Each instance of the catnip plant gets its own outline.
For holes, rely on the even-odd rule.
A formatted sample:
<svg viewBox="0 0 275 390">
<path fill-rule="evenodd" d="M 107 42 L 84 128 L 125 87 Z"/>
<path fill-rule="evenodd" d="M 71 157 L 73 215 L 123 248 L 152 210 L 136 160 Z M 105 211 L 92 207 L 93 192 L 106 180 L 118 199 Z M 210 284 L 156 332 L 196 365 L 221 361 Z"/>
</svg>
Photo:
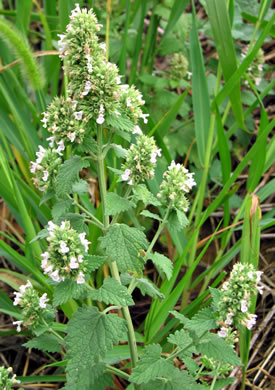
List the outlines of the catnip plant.
<svg viewBox="0 0 275 390">
<path fill-rule="evenodd" d="M 155 284 L 143 275 L 146 261 L 151 260 L 162 278 L 171 278 L 173 267 L 170 259 L 155 250 L 155 245 L 165 225 L 171 223 L 180 230 L 186 226 L 192 188 L 196 185 L 194 174 L 181 164 L 172 161 L 163 174 L 163 179 L 156 195 L 152 193 L 148 184 L 154 177 L 161 151 L 153 137 L 143 134 L 140 125 L 148 123 L 148 114 L 142 111 L 144 101 L 140 92 L 133 86 L 123 84 L 116 65 L 107 61 L 105 44 L 100 42 L 97 34 L 101 27 L 92 11 L 80 8 L 78 3 L 72 13 L 65 33 L 60 35 L 59 48 L 67 83 L 65 97 L 55 97 L 42 117 L 43 128 L 48 131 L 48 147 L 40 145 L 36 160 L 29 163 L 34 184 L 43 194 L 42 203 L 55 197 L 56 202 L 52 211 L 52 219 L 39 234 L 37 239 L 45 239 L 45 249 L 41 256 L 41 267 L 52 288 L 49 294 L 40 294 L 29 281 L 15 293 L 14 305 L 21 309 L 21 318 L 13 323 L 18 331 L 27 327 L 35 336 L 24 345 L 62 354 L 66 362 L 66 390 L 80 390 L 113 388 L 113 376 L 118 376 L 129 382 L 128 389 L 142 390 L 167 389 L 219 389 L 232 381 L 225 377 L 240 361 L 234 350 L 239 330 L 245 327 L 250 330 L 257 318 L 250 310 L 252 298 L 260 289 L 260 274 L 251 265 L 236 264 L 229 278 L 220 289 L 211 289 L 213 304 L 202 309 L 190 319 L 176 311 L 170 313 L 177 319 L 177 326 L 162 344 L 149 344 L 142 347 L 142 340 L 137 339 L 129 308 L 135 304 L 132 295 L 136 288 L 155 299 L 161 299 L 162 295 Z M 123 223 L 123 214 L 134 210 L 147 218 L 158 220 L 159 226 L 150 244 L 141 226 Z M 88 178 L 91 173 L 97 177 L 101 204 L 100 213 L 96 213 L 89 200 Z M 60 309 L 65 311 L 70 302 L 78 302 L 66 328 L 59 329 L 55 320 L 55 312 Z M 107 354 L 122 341 L 126 344 L 131 367 L 125 363 L 125 357 L 111 359 Z M 112 152 L 124 160 L 120 167 L 106 166 Z M 105 276 L 101 285 L 95 282 L 95 273 L 104 267 Z M 145 209 L 147 206 L 160 208 L 160 215 Z M 116 192 L 116 183 L 120 183 L 121 192 Z M 179 361 L 186 366 L 181 370 Z"/>
</svg>

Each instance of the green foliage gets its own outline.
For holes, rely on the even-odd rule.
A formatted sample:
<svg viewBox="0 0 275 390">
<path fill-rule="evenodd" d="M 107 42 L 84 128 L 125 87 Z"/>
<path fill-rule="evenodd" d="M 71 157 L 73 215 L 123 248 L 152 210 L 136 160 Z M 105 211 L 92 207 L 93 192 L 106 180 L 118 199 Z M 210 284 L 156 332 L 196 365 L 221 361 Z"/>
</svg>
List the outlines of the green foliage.
<svg viewBox="0 0 275 390">
<path fill-rule="evenodd" d="M 106 214 L 109 215 L 115 215 L 128 210 L 134 207 L 134 203 L 126 199 L 121 197 L 115 193 L 109 192 L 106 197 Z"/>
<path fill-rule="evenodd" d="M 146 250 L 148 243 L 145 234 L 137 228 L 131 228 L 124 224 L 116 224 L 111 226 L 106 235 L 106 236 L 101 239 L 101 247 L 106 250 L 106 254 L 116 261 L 118 265 L 120 272 L 136 271 L 136 272 L 140 273 L 143 267 L 144 263 L 144 259 L 142 256 L 141 250 Z"/>
<path fill-rule="evenodd" d="M 57 177 L 56 193 L 58 197 L 63 197 L 67 194 L 71 194 L 73 184 L 79 180 L 79 173 L 83 168 L 87 168 L 91 164 L 87 160 L 83 160 L 80 156 L 74 156 L 68 160 L 61 166 L 60 171 Z"/>
<path fill-rule="evenodd" d="M 199 352 L 206 356 L 215 360 L 220 361 L 234 365 L 240 365 L 240 360 L 233 349 L 224 339 L 213 333 L 208 333 L 201 338 L 199 344 L 195 346 Z"/>
<path fill-rule="evenodd" d="M 107 304 L 111 304 L 115 305 L 124 306 L 134 305 L 134 302 L 131 296 L 128 292 L 126 287 L 122 285 L 116 280 L 110 277 L 105 278 L 102 286 L 98 289 L 93 291 L 89 291 L 88 296 L 94 299 Z"/>
<path fill-rule="evenodd" d="M 113 382 L 112 377 L 108 374 L 104 373 L 105 367 L 104 363 L 90 364 L 85 364 L 79 369 L 75 368 L 73 361 L 69 361 L 67 367 L 67 383 L 63 390 L 74 390 L 76 387 L 85 390 L 89 390 L 93 388 L 101 390 L 106 390 L 107 386 L 113 387 Z"/>
<path fill-rule="evenodd" d="M 173 270 L 173 266 L 171 260 L 165 256 L 159 253 L 155 252 L 152 254 L 150 254 L 148 258 L 152 260 L 158 271 L 162 277 L 165 275 L 168 280 L 170 280 Z"/>
<path fill-rule="evenodd" d="M 158 200 L 148 189 L 145 184 L 137 184 L 133 189 L 134 194 L 134 198 L 137 202 L 139 200 L 143 202 L 145 206 L 148 206 L 150 204 L 156 206 L 160 206 L 160 202 Z"/>
<path fill-rule="evenodd" d="M 96 363 L 99 358 L 105 358 L 106 352 L 112 349 L 114 344 L 116 344 L 125 336 L 126 328 L 125 320 L 121 319 L 115 314 L 103 314 L 95 307 L 89 307 L 84 305 L 76 312 L 68 323 L 67 334 L 65 341 L 68 352 L 67 356 L 70 360 L 66 370 L 69 372 L 68 383 L 76 383 L 87 371 L 88 367 L 91 368 L 91 364 Z"/>
<path fill-rule="evenodd" d="M 67 302 L 71 299 L 78 299 L 84 296 L 86 291 L 86 287 L 82 284 L 77 284 L 74 280 L 66 279 L 66 280 L 57 284 L 56 285 L 54 291 L 53 299 L 53 303 L 55 306 L 59 306 Z"/>
<path fill-rule="evenodd" d="M 60 341 L 61 340 L 54 335 L 50 334 L 43 334 L 30 340 L 26 343 L 22 345 L 26 347 L 27 348 L 34 348 L 46 352 L 54 353 L 57 352 L 61 352 Z"/>
</svg>

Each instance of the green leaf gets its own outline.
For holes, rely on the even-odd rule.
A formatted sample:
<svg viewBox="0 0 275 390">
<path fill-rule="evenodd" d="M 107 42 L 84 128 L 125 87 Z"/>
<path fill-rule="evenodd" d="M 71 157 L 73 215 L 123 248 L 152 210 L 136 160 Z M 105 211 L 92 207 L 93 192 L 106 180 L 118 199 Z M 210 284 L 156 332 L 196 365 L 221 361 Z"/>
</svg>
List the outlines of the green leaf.
<svg viewBox="0 0 275 390">
<path fill-rule="evenodd" d="M 70 224 L 73 229 L 80 233 L 85 231 L 88 235 L 89 233 L 89 231 L 87 226 L 85 222 L 85 219 L 86 215 L 84 214 L 68 213 L 61 216 L 56 219 L 54 219 L 54 223 L 58 224 L 58 225 L 63 221 L 65 220 L 70 221 Z"/>
<path fill-rule="evenodd" d="M 53 305 L 55 306 L 59 306 L 67 302 L 72 299 L 78 299 L 85 295 L 86 289 L 85 285 L 76 283 L 75 281 L 68 279 L 66 279 L 66 280 L 57 284 L 54 290 L 53 299 Z"/>
<path fill-rule="evenodd" d="M 220 361 L 234 365 L 240 365 L 240 360 L 233 349 L 224 339 L 213 333 L 209 333 L 204 336 L 196 347 L 199 352 L 204 355 L 217 361 Z"/>
<path fill-rule="evenodd" d="M 116 224 L 110 227 L 105 237 L 101 238 L 101 247 L 106 250 L 106 254 L 116 261 L 118 265 L 120 272 L 124 272 L 133 271 L 141 272 L 144 264 L 144 259 L 141 254 L 140 250 L 143 249 L 143 250 L 147 249 L 148 243 L 145 234 L 137 228 L 130 227 L 124 224 Z"/>
<path fill-rule="evenodd" d="M 220 299 L 221 301 L 222 294 L 221 290 L 210 287 L 209 286 L 209 290 L 210 290 L 213 301 L 213 307 L 215 311 L 218 311 L 219 305 Z"/>
<path fill-rule="evenodd" d="M 137 363 L 136 367 L 132 371 L 130 378 L 131 381 L 137 384 L 141 384 L 148 383 L 149 381 L 162 376 L 164 368 L 168 366 L 168 370 L 173 368 L 173 363 L 170 361 L 166 361 L 165 359 L 161 358 L 161 354 L 162 350 L 160 344 L 152 344 L 145 347 L 139 361 Z"/>
<path fill-rule="evenodd" d="M 71 200 L 69 199 L 65 200 L 62 200 L 55 203 L 52 209 L 52 216 L 55 220 L 56 219 L 69 212 L 70 210 L 71 212 L 72 204 L 73 204 Z"/>
<path fill-rule="evenodd" d="M 98 289 L 93 291 L 89 291 L 88 296 L 94 299 L 107 304 L 111 304 L 121 306 L 125 306 L 134 305 L 134 302 L 126 287 L 122 285 L 116 280 L 108 276 L 104 280 L 102 287 Z"/>
<path fill-rule="evenodd" d="M 223 389 L 227 386 L 231 384 L 235 381 L 235 378 L 233 377 L 228 377 L 226 378 L 222 378 L 218 380 L 217 381 L 214 386 L 213 390 L 218 390 Z"/>
<path fill-rule="evenodd" d="M 144 295 L 148 295 L 155 299 L 157 298 L 164 299 L 165 297 L 159 290 L 157 286 L 149 279 L 145 278 L 138 278 L 137 281 L 138 282 L 137 286 L 140 290 L 143 296 Z"/>
<path fill-rule="evenodd" d="M 96 142 L 90 134 L 85 136 L 82 143 L 77 146 L 77 151 L 84 153 L 92 153 L 96 154 L 98 150 L 98 147 Z"/>
<path fill-rule="evenodd" d="M 196 375 L 200 368 L 200 366 L 193 358 L 187 357 L 183 357 L 182 360 L 183 362 L 186 366 L 188 370 L 191 374 L 192 376 L 196 376 Z"/>
<path fill-rule="evenodd" d="M 111 144 L 112 149 L 114 150 L 117 157 L 120 158 L 125 158 L 127 154 L 127 150 L 122 147 L 121 145 L 115 144 Z"/>
<path fill-rule="evenodd" d="M 192 94 L 194 113 L 196 138 L 200 162 L 202 166 L 204 164 L 207 140 L 210 123 L 210 109 L 208 89 L 202 53 L 197 31 L 195 9 L 193 2 L 192 13 L 192 28 L 190 34 L 190 48 L 192 68 Z"/>
<path fill-rule="evenodd" d="M 112 376 L 108 374 L 104 373 L 105 367 L 104 363 L 98 363 L 93 365 L 85 363 L 82 367 L 80 363 L 78 368 L 75 368 L 74 361 L 69 361 L 67 367 L 67 383 L 64 389 L 69 390 L 73 390 L 77 389 L 86 390 L 94 389 L 99 390 L 106 390 L 109 386 L 113 389 L 113 383 Z"/>
<path fill-rule="evenodd" d="M 121 116 L 108 116 L 105 118 L 106 126 L 111 128 L 112 129 L 119 130 L 125 132 L 130 132 L 133 130 L 134 126 L 134 125 L 131 120 L 120 115 Z"/>
<path fill-rule="evenodd" d="M 168 221 L 168 226 L 171 231 L 175 232 L 183 230 L 188 224 L 189 222 L 184 212 L 183 212 L 179 210 L 175 210 L 177 211 L 173 211 L 169 214 Z"/>
<path fill-rule="evenodd" d="M 159 253 L 155 252 L 153 254 L 149 254 L 148 259 L 151 259 L 153 263 L 156 267 L 158 271 L 162 277 L 163 279 L 163 273 L 169 281 L 170 277 L 171 278 L 173 270 L 173 265 L 171 260 L 165 256 Z"/>
<path fill-rule="evenodd" d="M 85 258 L 88 259 L 88 263 L 87 268 L 88 268 L 90 272 L 94 271 L 101 267 L 103 264 L 107 264 L 108 260 L 108 257 L 106 256 L 90 255 L 86 255 Z"/>
<path fill-rule="evenodd" d="M 177 215 L 178 221 L 182 229 L 186 227 L 189 223 L 188 218 L 187 218 L 185 213 L 183 211 L 176 209 L 176 213 Z"/>
<path fill-rule="evenodd" d="M 81 194 L 89 192 L 88 191 L 88 184 L 87 182 L 83 180 L 80 180 L 76 182 L 72 185 L 72 192 L 75 193 Z"/>
<path fill-rule="evenodd" d="M 59 344 L 60 341 L 55 335 L 43 334 L 38 337 L 36 337 L 24 344 L 22 345 L 28 348 L 34 348 L 42 351 L 46 351 L 51 353 L 60 352 L 61 352 L 61 348 Z"/>
<path fill-rule="evenodd" d="M 115 193 L 111 192 L 108 192 L 106 198 L 106 215 L 111 215 L 113 216 L 120 213 L 128 210 L 134 207 L 134 203 L 126 199 L 121 197 Z"/>
<path fill-rule="evenodd" d="M 191 320 L 187 319 L 185 322 L 184 327 L 189 330 L 195 331 L 196 333 L 200 333 L 200 334 L 206 331 L 217 328 L 218 326 L 216 323 L 216 319 L 214 315 L 214 312 L 212 307 L 207 307 L 202 309 L 197 313 L 193 316 Z"/>
<path fill-rule="evenodd" d="M 187 331 L 183 329 L 176 331 L 174 334 L 170 334 L 167 340 L 168 340 L 169 343 L 177 345 L 181 348 L 180 349 L 186 348 L 188 345 L 192 344 L 192 339 Z"/>
<path fill-rule="evenodd" d="M 155 196 L 150 192 L 145 184 L 140 184 L 133 187 L 133 192 L 135 196 L 134 197 L 134 201 L 138 201 L 139 200 L 143 202 L 145 206 L 148 206 L 150 204 L 156 206 L 160 206 L 161 204 Z"/>
<path fill-rule="evenodd" d="M 116 344 L 125 336 L 126 328 L 126 324 L 124 319 L 122 319 L 115 314 L 103 314 L 95 307 L 88 307 L 84 305 L 83 307 L 79 308 L 77 312 L 73 314 L 72 319 L 69 321 L 67 329 L 68 333 L 65 340 L 68 351 L 68 356 L 71 360 L 70 364 L 71 370 L 81 370 L 81 367 L 88 366 L 97 361 L 98 358 L 104 358 L 107 351 L 112 349 L 114 344 Z"/>
<path fill-rule="evenodd" d="M 83 168 L 87 168 L 91 164 L 87 160 L 83 160 L 80 156 L 74 156 L 66 161 L 61 167 L 58 175 L 57 176 L 57 181 L 56 192 L 58 197 L 62 197 L 72 192 L 72 186 L 74 182 L 79 181 L 79 173 Z"/>
<path fill-rule="evenodd" d="M 154 219 L 160 221 L 162 221 L 162 219 L 159 215 L 152 213 L 151 212 L 147 210 L 144 210 L 139 214 L 144 216 L 146 217 Z"/>
<path fill-rule="evenodd" d="M 207 0 L 207 8 L 209 19 L 213 33 L 219 58 L 222 68 L 223 74 L 225 81 L 228 81 L 237 69 L 237 62 L 233 39 L 232 37 L 229 17 L 225 0 Z M 241 100 L 240 83 L 238 81 L 230 93 L 229 96 L 233 112 L 240 127 L 244 129 L 245 128 L 243 112 Z"/>
</svg>

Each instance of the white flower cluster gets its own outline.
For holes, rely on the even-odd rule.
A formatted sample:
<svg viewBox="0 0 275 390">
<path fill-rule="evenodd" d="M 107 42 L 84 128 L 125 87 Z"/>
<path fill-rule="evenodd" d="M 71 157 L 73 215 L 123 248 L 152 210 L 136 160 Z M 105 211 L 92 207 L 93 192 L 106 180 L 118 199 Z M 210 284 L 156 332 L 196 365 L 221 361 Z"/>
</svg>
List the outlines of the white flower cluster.
<svg viewBox="0 0 275 390">
<path fill-rule="evenodd" d="M 60 166 L 62 162 L 61 158 L 58 156 L 62 155 L 61 151 L 64 150 L 64 144 L 60 144 L 57 149 L 46 149 L 39 144 L 39 150 L 36 154 L 37 158 L 35 162 L 31 161 L 30 162 L 31 165 L 30 170 L 35 176 L 32 180 L 37 188 L 41 191 L 46 191 L 54 186 L 56 177 L 59 171 Z"/>
<path fill-rule="evenodd" d="M 48 224 L 49 237 L 47 239 L 49 243 L 48 250 L 41 255 L 42 259 L 41 266 L 46 274 L 53 280 L 57 282 L 63 281 L 66 279 L 73 279 L 79 284 L 85 283 L 85 275 L 87 263 L 85 259 L 85 253 L 87 253 L 90 242 L 86 238 L 86 232 L 78 233 L 70 227 L 70 221 L 63 221 L 60 226 L 56 225 L 51 220 Z"/>
<path fill-rule="evenodd" d="M 176 164 L 173 160 L 168 168 L 168 169 L 163 175 L 164 179 L 160 186 L 160 190 L 157 196 L 163 204 L 169 204 L 172 208 L 181 210 L 185 212 L 188 211 L 189 203 L 185 196 L 185 193 L 189 193 L 192 188 L 196 183 L 193 177 L 194 173 L 190 173 L 184 166 L 180 164 Z"/>
<path fill-rule="evenodd" d="M 249 312 L 249 307 L 251 303 L 251 297 L 258 293 L 263 294 L 263 286 L 260 285 L 261 276 L 263 272 L 255 270 L 252 264 L 244 264 L 238 263 L 234 265 L 228 281 L 224 282 L 221 289 L 222 295 L 219 305 L 219 323 L 224 324 L 218 334 L 221 337 L 225 337 L 228 331 L 228 327 L 233 326 L 238 327 L 241 325 L 247 327 L 250 331 L 256 322 L 257 315 Z"/>
<path fill-rule="evenodd" d="M 252 81 L 257 86 L 259 85 L 262 79 L 263 66 L 264 62 L 264 53 L 262 49 L 260 48 L 258 52 L 254 58 L 253 59 L 247 70 L 247 74 Z M 246 58 L 247 54 L 247 48 L 248 50 L 247 46 L 244 51 L 241 54 L 242 61 Z M 246 85 L 248 85 L 248 82 L 245 78 L 244 83 Z"/>
<path fill-rule="evenodd" d="M 7 370 L 4 366 L 0 367 L 0 389 L 5 390 L 12 390 L 13 386 L 13 385 L 18 384 L 21 382 L 18 380 L 16 380 L 16 375 L 14 374 L 11 378 L 10 375 L 13 371 L 12 367 L 8 367 Z"/>
<path fill-rule="evenodd" d="M 24 320 L 13 321 L 13 325 L 17 325 L 17 331 L 19 332 L 21 331 L 21 327 L 23 323 L 30 325 L 29 321 L 31 320 L 32 325 L 38 324 L 39 320 L 39 314 L 41 313 L 41 309 L 47 309 L 47 303 L 49 300 L 46 293 L 45 293 L 40 297 L 28 279 L 26 284 L 19 287 L 19 292 L 14 292 L 15 298 L 13 304 L 15 306 L 19 305 L 23 309 L 22 313 L 24 318 Z"/>
<path fill-rule="evenodd" d="M 126 160 L 122 167 L 123 167 L 124 171 L 121 177 L 123 181 L 127 181 L 129 185 L 137 184 L 137 183 L 145 180 L 154 177 L 154 172 L 157 161 L 157 157 L 161 157 L 161 149 L 157 148 L 156 144 L 153 138 L 143 135 L 139 127 L 136 125 L 134 131 L 137 135 L 136 140 L 136 144 L 132 144 L 129 149 L 126 156 Z"/>
</svg>

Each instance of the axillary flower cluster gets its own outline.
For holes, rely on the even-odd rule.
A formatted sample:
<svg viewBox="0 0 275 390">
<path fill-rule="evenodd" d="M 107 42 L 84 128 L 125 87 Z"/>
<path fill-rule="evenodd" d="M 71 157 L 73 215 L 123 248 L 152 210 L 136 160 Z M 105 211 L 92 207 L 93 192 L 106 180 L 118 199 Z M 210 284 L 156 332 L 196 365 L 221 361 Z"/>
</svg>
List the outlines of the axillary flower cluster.
<svg viewBox="0 0 275 390">
<path fill-rule="evenodd" d="M 88 251 L 88 247 L 90 243 L 85 237 L 87 233 L 78 233 L 70 227 L 70 221 L 63 221 L 60 226 L 56 225 L 51 220 L 48 224 L 48 231 L 49 235 L 47 239 L 49 245 L 48 250 L 41 255 L 43 259 L 41 265 L 44 271 L 50 278 L 56 282 L 60 282 L 69 279 L 75 280 L 79 284 L 85 283 L 85 273 L 87 273 L 87 260 L 85 259 L 85 255 Z"/>
<path fill-rule="evenodd" d="M 13 324 L 17 326 L 17 331 L 20 332 L 22 324 L 27 327 L 35 331 L 36 328 L 41 325 L 41 321 L 49 316 L 52 316 L 53 310 L 51 306 L 46 303 L 50 301 L 49 300 L 45 292 L 41 297 L 38 293 L 33 287 L 29 279 L 25 285 L 21 285 L 18 292 L 14 292 L 15 298 L 13 302 L 14 306 L 20 306 L 22 310 L 21 313 L 23 317 L 23 320 L 14 321 Z"/>
<path fill-rule="evenodd" d="M 0 367 L 0 389 L 7 390 L 11 390 L 13 387 L 13 385 L 21 383 L 20 382 L 20 381 L 16 379 L 16 375 L 14 374 L 12 377 L 10 376 L 13 370 L 12 367 L 8 367 L 7 369 L 4 367 Z"/>
<path fill-rule="evenodd" d="M 222 325 L 222 329 L 218 333 L 220 337 L 226 337 L 230 331 L 229 327 L 233 326 L 238 329 L 241 325 L 250 330 L 256 322 L 257 315 L 248 312 L 251 304 L 251 298 L 259 293 L 262 294 L 263 287 L 259 285 L 262 272 L 260 271 L 256 271 L 252 264 L 244 264 L 238 263 L 234 265 L 229 280 L 224 283 L 221 290 L 221 297 L 218 310 L 219 314 L 219 318 L 218 323 Z"/>
</svg>

